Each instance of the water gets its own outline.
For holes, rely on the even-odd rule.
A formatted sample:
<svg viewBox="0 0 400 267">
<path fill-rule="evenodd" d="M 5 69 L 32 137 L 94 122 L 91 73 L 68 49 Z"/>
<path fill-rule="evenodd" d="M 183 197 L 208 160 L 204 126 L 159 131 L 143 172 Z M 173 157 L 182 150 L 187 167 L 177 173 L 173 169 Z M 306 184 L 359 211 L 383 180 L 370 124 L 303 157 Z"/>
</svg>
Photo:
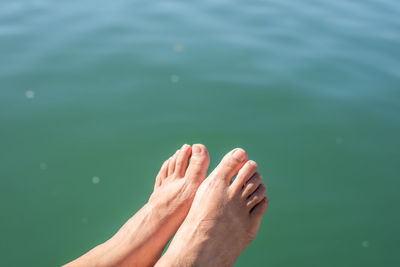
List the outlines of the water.
<svg viewBox="0 0 400 267">
<path fill-rule="evenodd" d="M 2 215 L 0 225 L 2 266 L 57 266 L 69 261 L 110 237 L 146 200 L 151 192 L 155 175 L 162 162 L 183 143 L 204 143 L 209 147 L 213 168 L 225 152 L 237 146 L 244 147 L 258 164 L 269 188 L 270 208 L 257 238 L 239 259 L 237 266 L 399 266 L 398 251 L 400 240 L 399 189 L 400 157 L 400 3 L 394 0 L 344 1 L 296 0 L 242 1 L 100 1 L 2 0 L 0 4 L 0 203 Z"/>
</svg>

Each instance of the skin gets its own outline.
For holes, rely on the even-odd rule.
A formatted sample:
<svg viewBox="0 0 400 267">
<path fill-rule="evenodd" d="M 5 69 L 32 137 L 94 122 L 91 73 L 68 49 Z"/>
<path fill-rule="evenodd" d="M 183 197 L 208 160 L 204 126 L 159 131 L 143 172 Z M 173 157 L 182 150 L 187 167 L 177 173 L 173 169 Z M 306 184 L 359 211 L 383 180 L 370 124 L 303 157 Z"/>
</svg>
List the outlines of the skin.
<svg viewBox="0 0 400 267">
<path fill-rule="evenodd" d="M 148 202 L 130 219 L 123 226 L 111 239 L 93 249 L 79 258 L 65 266 L 69 267 L 86 266 L 153 266 L 160 257 L 166 245 L 175 233 L 187 215 L 198 188 L 205 178 L 209 164 L 209 157 L 207 149 L 202 145 L 196 144 L 192 147 L 185 145 L 163 164 L 157 176 L 155 184 L 154 190 Z"/>
<path fill-rule="evenodd" d="M 214 267 L 232 266 L 239 256 L 255 237 L 259 229 L 262 217 L 268 208 L 268 199 L 266 195 L 266 188 L 262 181 L 262 177 L 257 171 L 257 164 L 253 161 L 247 161 L 247 153 L 241 149 L 235 149 L 226 155 L 218 166 L 200 186 L 187 216 L 174 238 L 167 251 L 157 263 L 155 267 L 190 266 Z M 236 174 L 236 179 L 231 181 Z"/>
</svg>

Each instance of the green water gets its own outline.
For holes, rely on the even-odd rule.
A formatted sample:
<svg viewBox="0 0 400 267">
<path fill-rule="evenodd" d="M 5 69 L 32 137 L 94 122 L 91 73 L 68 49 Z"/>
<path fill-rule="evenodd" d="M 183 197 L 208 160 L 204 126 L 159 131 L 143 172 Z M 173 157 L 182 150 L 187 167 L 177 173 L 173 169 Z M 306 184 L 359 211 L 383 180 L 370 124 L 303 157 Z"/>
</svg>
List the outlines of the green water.
<svg viewBox="0 0 400 267">
<path fill-rule="evenodd" d="M 82 0 L 65 1 L 35 0 L 1 0 L 0 5 L 0 245 L 1 266 L 56 266 L 68 262 L 111 236 L 145 202 L 152 190 L 155 175 L 162 162 L 183 143 L 204 143 L 210 150 L 213 168 L 227 151 L 238 146 L 247 150 L 251 158 L 257 161 L 269 189 L 270 207 L 257 238 L 239 259 L 237 266 L 399 266 L 400 230 L 399 200 L 400 165 L 400 3 L 395 0 L 341 0 L 333 1 L 311 0 L 186 1 Z"/>
</svg>

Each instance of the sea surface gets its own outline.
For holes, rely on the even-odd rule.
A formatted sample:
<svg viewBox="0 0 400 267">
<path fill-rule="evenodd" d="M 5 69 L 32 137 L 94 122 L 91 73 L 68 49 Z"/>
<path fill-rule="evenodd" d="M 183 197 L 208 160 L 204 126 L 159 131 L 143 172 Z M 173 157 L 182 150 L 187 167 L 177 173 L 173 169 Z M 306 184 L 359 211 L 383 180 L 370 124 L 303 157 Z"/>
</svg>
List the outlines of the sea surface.
<svg viewBox="0 0 400 267">
<path fill-rule="evenodd" d="M 269 191 L 270 205 L 257 238 L 240 257 L 236 266 L 310 267 L 399 266 L 400 228 L 400 2 L 396 0 L 229 0 L 210 1 L 100 0 L 0 0 L 0 266 L 59 266 L 75 258 L 112 236 L 126 220 L 144 204 L 151 193 L 156 173 L 163 162 L 183 144 L 204 143 L 211 153 L 211 171 L 226 152 L 236 147 L 243 147 L 259 165 Z"/>
</svg>

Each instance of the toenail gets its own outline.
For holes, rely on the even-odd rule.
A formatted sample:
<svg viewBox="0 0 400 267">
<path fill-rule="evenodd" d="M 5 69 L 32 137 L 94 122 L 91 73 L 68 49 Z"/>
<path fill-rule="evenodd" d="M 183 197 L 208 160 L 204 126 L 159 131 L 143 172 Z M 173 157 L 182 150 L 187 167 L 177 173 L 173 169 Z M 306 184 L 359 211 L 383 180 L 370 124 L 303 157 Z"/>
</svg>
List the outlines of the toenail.
<svg viewBox="0 0 400 267">
<path fill-rule="evenodd" d="M 181 149 L 184 150 L 186 150 L 187 149 L 189 145 L 188 144 L 184 144 Z"/>
<path fill-rule="evenodd" d="M 193 153 L 196 154 L 200 154 L 202 150 L 200 146 L 194 145 L 193 148 Z"/>
<path fill-rule="evenodd" d="M 246 160 L 246 152 L 242 149 L 238 148 L 233 154 L 233 157 L 239 161 L 242 162 Z"/>
<path fill-rule="evenodd" d="M 251 160 L 249 160 L 248 163 L 252 166 L 257 167 L 257 163 L 255 161 Z"/>
</svg>

